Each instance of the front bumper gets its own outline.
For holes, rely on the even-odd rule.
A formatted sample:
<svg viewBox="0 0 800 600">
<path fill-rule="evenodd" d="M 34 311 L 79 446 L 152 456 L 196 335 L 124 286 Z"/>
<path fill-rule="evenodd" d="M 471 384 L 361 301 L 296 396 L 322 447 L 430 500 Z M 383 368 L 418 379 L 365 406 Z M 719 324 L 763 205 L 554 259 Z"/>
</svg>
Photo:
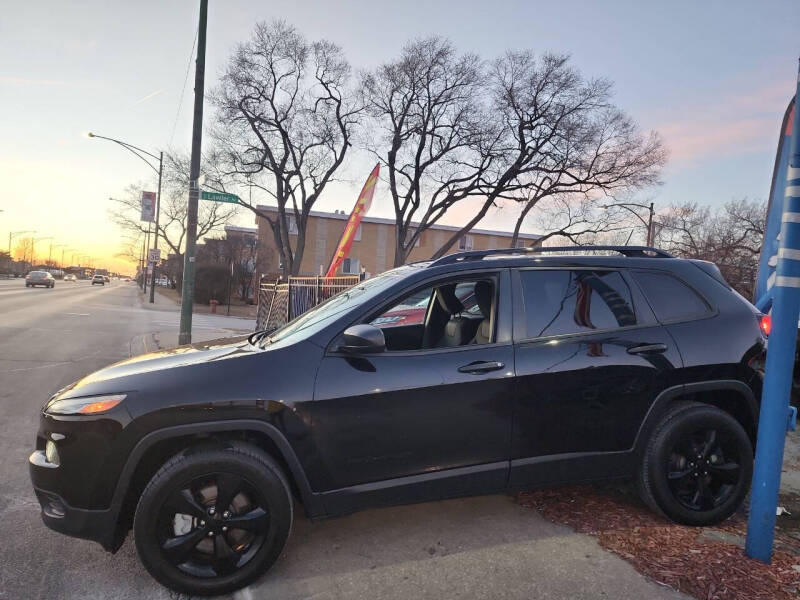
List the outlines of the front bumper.
<svg viewBox="0 0 800 600">
<path fill-rule="evenodd" d="M 40 487 L 36 484 L 47 479 L 45 471 L 53 468 L 47 460 L 44 451 L 36 450 L 29 456 L 29 464 L 31 479 L 34 485 L 34 491 L 41 508 L 41 514 L 44 524 L 55 531 L 71 536 L 99 542 L 107 551 L 115 552 L 121 544 L 124 538 L 117 529 L 117 511 L 110 509 L 91 510 L 72 507 L 58 494 Z"/>
</svg>

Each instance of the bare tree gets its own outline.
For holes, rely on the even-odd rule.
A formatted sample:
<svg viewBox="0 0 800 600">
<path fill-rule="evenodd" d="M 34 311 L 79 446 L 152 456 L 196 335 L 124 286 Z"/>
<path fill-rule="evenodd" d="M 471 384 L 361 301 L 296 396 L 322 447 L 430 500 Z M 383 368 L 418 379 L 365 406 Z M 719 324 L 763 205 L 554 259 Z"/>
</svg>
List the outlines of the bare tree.
<svg viewBox="0 0 800 600">
<path fill-rule="evenodd" d="M 362 85 L 372 123 L 378 134 L 371 136 L 365 145 L 387 166 L 389 187 L 395 211 L 395 266 L 402 265 L 421 234 L 440 219 L 454 204 L 480 192 L 481 177 L 491 162 L 492 133 L 483 110 L 484 80 L 482 61 L 474 54 L 458 54 L 450 42 L 440 37 L 431 37 L 407 43 L 399 58 L 383 65 L 363 77 Z"/>
<path fill-rule="evenodd" d="M 277 207 L 277 213 L 261 211 L 246 201 L 241 201 L 244 206 L 266 220 L 271 227 L 285 275 L 298 274 L 305 247 L 306 226 L 309 213 L 342 164 L 351 141 L 352 130 L 358 121 L 361 109 L 355 102 L 348 86 L 350 67 L 339 47 L 325 40 L 309 42 L 293 26 L 277 21 L 257 24 L 251 39 L 236 48 L 216 90 L 211 97 L 218 110 L 212 135 L 216 142 L 217 169 L 211 178 L 219 186 L 246 183 L 264 192 Z"/>
<path fill-rule="evenodd" d="M 546 54 L 537 59 L 532 52 L 508 52 L 489 68 L 488 85 L 497 138 L 491 148 L 493 155 L 489 169 L 482 177 L 483 204 L 473 217 L 436 252 L 435 257 L 445 254 L 458 239 L 476 225 L 499 200 L 513 200 L 522 206 L 510 245 L 515 245 L 523 221 L 542 200 L 549 198 L 571 199 L 561 205 L 572 208 L 565 227 L 557 222 L 555 227 L 546 227 L 543 232 L 567 236 L 577 226 L 576 234 L 602 231 L 597 225 L 614 222 L 606 218 L 595 220 L 598 204 L 608 195 L 625 193 L 658 183 L 658 174 L 667 157 L 662 143 L 657 133 L 641 134 L 632 120 L 611 103 L 611 84 L 605 79 L 585 79 L 570 65 L 567 55 Z"/>
<path fill-rule="evenodd" d="M 188 157 L 175 154 L 165 154 L 164 174 L 162 184 L 162 195 L 160 203 L 159 233 L 170 254 L 182 255 L 186 236 L 187 193 L 189 176 Z M 139 246 L 150 225 L 150 230 L 154 231 L 154 224 L 140 221 L 141 207 L 141 191 L 147 187 L 140 184 L 133 184 L 128 187 L 122 198 L 112 199 L 116 205 L 109 212 L 111 219 L 124 233 L 123 247 L 120 254 L 138 262 Z M 236 205 L 215 202 L 201 201 L 198 213 L 197 240 L 228 222 L 234 217 L 237 211 Z"/>
<path fill-rule="evenodd" d="M 745 198 L 731 201 L 716 210 L 690 203 L 670 207 L 658 216 L 658 230 L 656 241 L 659 246 L 681 257 L 712 261 L 719 267 L 727 281 L 745 297 L 752 297 L 766 222 L 766 206 L 764 202 L 751 201 Z"/>
</svg>

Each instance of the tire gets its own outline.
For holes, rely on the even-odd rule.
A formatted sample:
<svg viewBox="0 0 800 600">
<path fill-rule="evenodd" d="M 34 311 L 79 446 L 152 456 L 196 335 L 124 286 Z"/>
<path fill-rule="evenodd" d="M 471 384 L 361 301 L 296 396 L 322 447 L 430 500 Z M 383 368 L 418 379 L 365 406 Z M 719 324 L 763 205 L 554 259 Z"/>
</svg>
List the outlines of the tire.
<svg viewBox="0 0 800 600">
<path fill-rule="evenodd" d="M 647 444 L 637 478 L 637 486 L 644 502 L 654 510 L 674 521 L 685 525 L 702 526 L 718 524 L 732 515 L 739 507 L 747 494 L 751 482 L 753 465 L 753 449 L 750 439 L 741 424 L 729 414 L 715 407 L 699 403 L 682 402 L 676 404 L 668 410 L 654 430 Z"/>
<path fill-rule="evenodd" d="M 163 585 L 175 591 L 195 595 L 215 595 L 229 593 L 250 584 L 267 571 L 278 558 L 288 538 L 293 518 L 293 508 L 289 485 L 278 464 L 258 448 L 245 444 L 233 443 L 227 447 L 191 448 L 171 458 L 152 478 L 139 499 L 133 526 L 137 551 L 141 561 L 150 574 Z M 221 501 L 225 506 L 216 506 L 220 491 L 233 499 Z M 235 525 L 248 523 L 249 531 Z M 166 547 L 178 552 L 170 557 Z"/>
</svg>

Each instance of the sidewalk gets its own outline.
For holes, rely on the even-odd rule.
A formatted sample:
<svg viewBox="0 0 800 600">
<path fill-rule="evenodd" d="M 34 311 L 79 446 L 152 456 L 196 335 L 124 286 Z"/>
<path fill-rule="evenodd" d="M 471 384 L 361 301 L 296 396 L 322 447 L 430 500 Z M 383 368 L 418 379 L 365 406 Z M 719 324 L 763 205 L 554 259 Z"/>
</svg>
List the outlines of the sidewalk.
<svg viewBox="0 0 800 600">
<path fill-rule="evenodd" d="M 223 338 L 246 335 L 255 331 L 255 319 L 215 314 L 206 314 L 193 312 L 192 323 L 192 339 L 193 343 Z M 157 315 L 153 325 L 163 326 L 151 334 L 152 342 L 158 349 L 166 349 L 178 346 L 178 332 L 180 305 L 166 295 L 155 293 L 153 305 L 149 303 L 149 289 L 146 297 L 140 290 L 138 296 L 140 307 L 147 310 L 164 314 L 160 320 Z"/>
</svg>

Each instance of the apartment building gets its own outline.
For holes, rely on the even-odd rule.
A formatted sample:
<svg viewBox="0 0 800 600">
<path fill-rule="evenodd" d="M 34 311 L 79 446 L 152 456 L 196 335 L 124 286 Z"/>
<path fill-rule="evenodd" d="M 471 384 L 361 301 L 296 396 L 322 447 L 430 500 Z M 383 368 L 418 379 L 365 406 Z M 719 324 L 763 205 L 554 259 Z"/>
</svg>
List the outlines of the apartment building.
<svg viewBox="0 0 800 600">
<path fill-rule="evenodd" d="M 363 270 L 371 276 L 393 267 L 395 241 L 394 220 L 383 218 L 364 216 L 349 254 L 339 269 L 339 274 L 358 274 Z M 331 212 L 311 211 L 307 222 L 305 251 L 298 274 L 312 276 L 322 273 L 327 269 L 350 214 L 343 211 Z M 272 231 L 267 221 L 260 217 L 256 217 L 258 236 L 258 270 L 260 274 L 277 274 L 279 270 L 279 256 Z M 474 229 L 450 249 L 449 253 L 467 250 L 490 249 L 508 247 L 512 236 L 511 232 L 480 229 Z M 408 262 L 427 260 L 459 228 L 445 225 L 436 225 L 423 232 L 409 256 Z M 532 234 L 519 234 L 518 246 L 530 246 L 538 237 Z M 290 235 L 297 236 L 296 224 L 291 216 L 289 226 Z M 259 205 L 259 211 L 277 213 L 275 207 Z"/>
</svg>

